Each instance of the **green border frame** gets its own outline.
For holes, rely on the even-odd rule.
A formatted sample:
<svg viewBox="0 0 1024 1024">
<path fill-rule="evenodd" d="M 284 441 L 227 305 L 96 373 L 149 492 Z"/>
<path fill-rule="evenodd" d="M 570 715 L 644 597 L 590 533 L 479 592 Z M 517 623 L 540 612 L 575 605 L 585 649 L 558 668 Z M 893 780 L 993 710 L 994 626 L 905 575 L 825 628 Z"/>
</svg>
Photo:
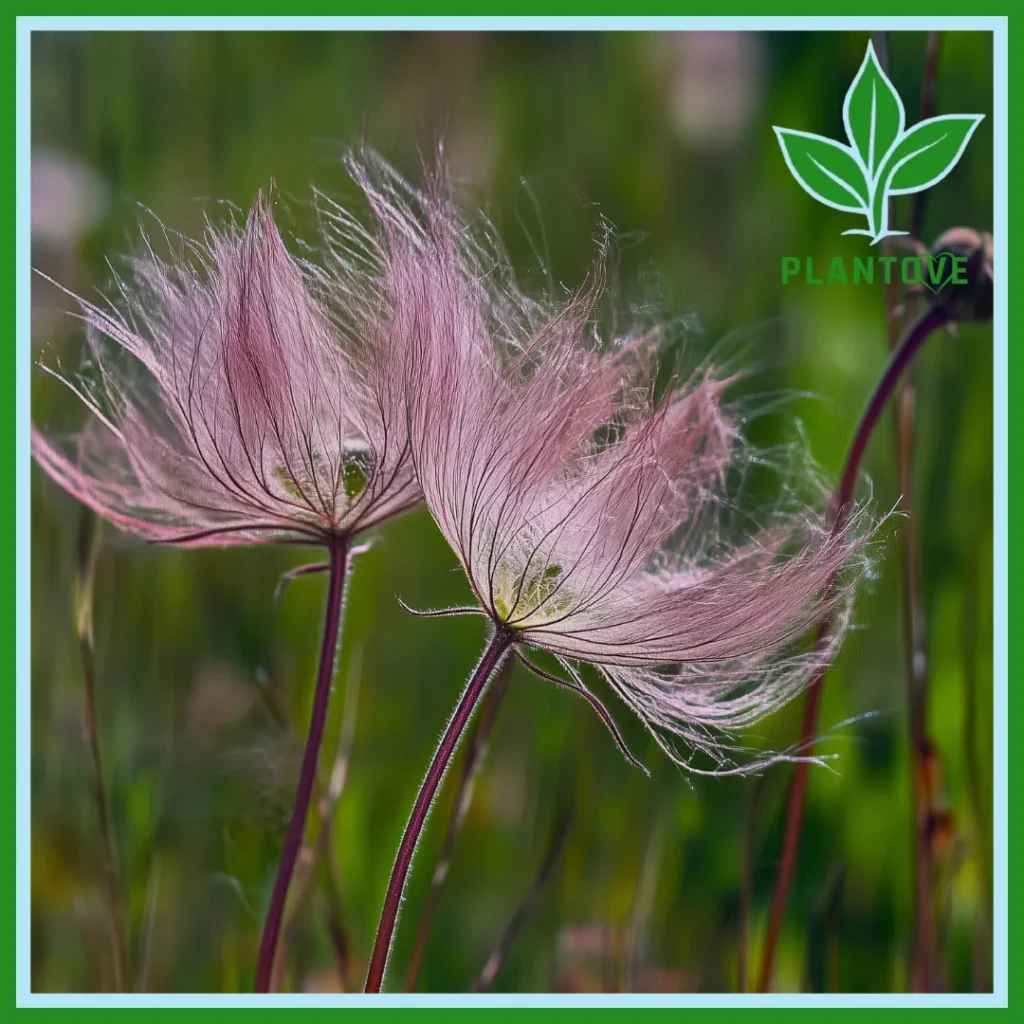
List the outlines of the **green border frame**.
<svg viewBox="0 0 1024 1024">
<path fill-rule="evenodd" d="M 477 16 L 484 17 L 666 17 L 699 16 L 703 13 L 672 2 L 642 3 L 625 16 L 621 4 L 599 0 L 590 4 L 574 3 L 558 5 L 562 9 L 554 12 L 549 4 L 525 1 L 515 5 L 500 5 L 481 16 L 479 6 L 471 2 L 450 2 L 439 6 L 441 10 L 416 2 L 390 2 L 383 9 L 365 10 L 349 4 L 315 3 L 302 5 L 304 9 L 289 16 L 329 17 L 362 16 L 406 18 L 411 17 Z M 1021 438 L 1019 409 L 1010 401 L 1008 410 L 1006 459 L 1007 529 L 1007 688 L 1012 680 L 1011 657 L 1017 654 L 1022 639 L 1009 629 L 1009 582 L 1020 565 L 1019 548 L 1010 534 L 1009 510 L 1020 506 L 1015 499 L 1022 497 L 1020 481 L 1010 476 L 1010 462 Z M 880 17 L 909 16 L 930 17 L 973 16 L 1004 17 L 1009 30 L 1008 12 L 990 9 L 966 11 L 964 5 L 942 0 L 936 3 L 899 4 L 899 11 L 884 3 L 870 4 L 850 17 Z M 186 3 L 178 5 L 158 5 L 145 13 L 150 17 L 245 16 L 279 16 L 280 7 L 260 4 L 220 4 L 211 12 L 209 5 Z M 610 1004 L 607 1008 L 545 1007 L 464 1007 L 463 1011 L 507 1015 L 527 1013 L 547 1019 L 563 1019 L 567 1011 L 576 1016 L 598 1012 L 605 1018 L 610 1012 L 622 1017 L 636 1013 L 641 1007 Z M 16 766 L 12 755 L 17 743 L 15 704 L 17 687 L 11 686 L 6 702 L 11 714 L 7 735 L 13 739 L 12 750 L 4 760 L 2 795 L 3 806 L 8 822 L 15 813 Z M 66 3 L 46 4 L 43 10 L 22 13 L 36 17 L 56 16 L 97 17 L 101 29 L 103 16 L 139 14 L 130 6 L 114 2 L 98 5 L 104 11 L 83 12 L 78 4 Z M 2 642 L 9 666 L 16 658 L 17 576 L 14 572 L 13 586 L 4 595 Z M 356 1013 L 363 1020 L 415 1009 L 439 1020 L 453 1008 L 429 1007 L 357 1007 L 331 1008 L 350 1019 Z M 743 16 L 768 17 L 768 12 L 752 0 L 725 0 L 714 13 L 716 17 L 737 17 L 737 28 L 743 29 Z M 2 105 L 12 159 L 16 148 L 16 84 L 11 69 L 5 77 L 5 91 L 10 90 L 10 99 Z M 16 1004 L 16 950 L 19 937 L 9 931 L 1 947 L 7 951 L 4 988 L 9 990 L 12 1004 Z M 16 409 L 17 354 L 15 350 L 13 369 L 0 383 L 0 401 L 7 406 L 6 421 L 10 430 Z M 1016 35 L 1007 31 L 1007 118 L 1014 109 L 1019 78 L 1010 75 L 1014 57 L 1020 53 Z M 12 313 L 16 308 L 16 281 L 17 251 L 8 246 L 3 253 L 3 288 L 10 297 Z M 820 3 L 790 2 L 771 12 L 772 17 L 823 17 Z M 1013 923 L 1018 920 L 1019 888 L 1007 877 L 1007 958 Z M 8 502 L 0 511 L 9 532 L 8 551 L 15 555 L 11 564 L 16 566 L 16 503 Z M 16 866 L 15 842 L 9 841 L 0 845 L 3 873 L 10 880 Z M 1021 720 L 1018 697 L 1007 692 L 1008 734 L 1010 738 Z M 5 443 L 3 461 L 10 480 L 16 476 L 19 455 L 15 443 Z M 1016 158 L 1024 142 L 1013 130 L 1008 132 L 1007 167 L 1021 165 Z M 4 908 L 9 908 L 8 928 L 16 927 L 15 904 L 17 882 L 5 886 Z M 1007 865 L 1013 864 L 1011 851 L 1020 850 L 1015 822 L 1007 821 Z M 12 186 L 6 214 L 13 229 L 20 198 Z M 17 18 L 5 49 L 12 57 L 10 68 L 16 68 Z M 669 1014 L 692 1014 L 705 1008 L 649 1008 L 663 1018 Z M 190 1009 L 167 1007 L 210 1019 L 220 1008 Z M 1007 202 L 1007 226 L 1020 221 L 1019 207 Z M 1014 383 L 1016 359 L 1007 354 L 1008 392 Z M 1007 811 L 1010 806 L 1010 753 L 1007 749 Z M 757 1008 L 775 1015 L 791 1013 L 791 1009 L 783 1007 Z M 753 1007 L 725 1006 L 717 1010 L 731 1015 Z M 1000 281 L 1009 281 L 1006 263 L 998 269 Z M 1016 318 L 1007 317 L 1008 345 Z M 899 1006 L 869 1012 L 889 1014 L 900 1011 Z M 14 186 L 13 159 L 5 163 Z M 1009 231 L 1002 253 L 1008 262 Z M 1008 971 L 1007 1000 L 1013 977 Z M 57 1009 L 42 1010 L 47 1015 L 56 1014 Z M 793 23 L 786 28 L 799 29 Z"/>
</svg>

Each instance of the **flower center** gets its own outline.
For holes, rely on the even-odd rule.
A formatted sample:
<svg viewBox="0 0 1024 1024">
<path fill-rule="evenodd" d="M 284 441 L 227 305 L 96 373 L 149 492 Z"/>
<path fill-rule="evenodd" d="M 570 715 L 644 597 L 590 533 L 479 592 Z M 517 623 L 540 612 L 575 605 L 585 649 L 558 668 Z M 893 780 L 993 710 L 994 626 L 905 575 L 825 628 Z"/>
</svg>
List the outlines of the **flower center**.
<svg viewBox="0 0 1024 1024">
<path fill-rule="evenodd" d="M 517 627 L 546 620 L 563 612 L 569 607 L 570 599 L 568 591 L 561 581 L 561 566 L 552 564 L 541 570 L 524 575 L 505 575 L 495 588 L 494 606 L 500 620 L 508 622 L 515 618 Z"/>
</svg>

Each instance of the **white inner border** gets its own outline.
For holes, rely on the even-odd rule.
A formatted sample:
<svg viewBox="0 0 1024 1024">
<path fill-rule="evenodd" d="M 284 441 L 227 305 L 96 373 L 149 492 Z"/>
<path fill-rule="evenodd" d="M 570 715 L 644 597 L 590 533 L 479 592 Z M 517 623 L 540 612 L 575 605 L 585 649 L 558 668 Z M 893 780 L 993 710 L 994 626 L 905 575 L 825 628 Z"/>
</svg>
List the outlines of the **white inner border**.
<svg viewBox="0 0 1024 1024">
<path fill-rule="evenodd" d="M 16 428 L 16 722 L 17 726 L 16 773 L 16 1007 L 382 1006 L 604 1006 L 685 1007 L 714 1006 L 1007 1007 L 1007 700 L 1008 501 L 1007 188 L 1007 18 L 979 17 L 578 17 L 80 17 L 17 17 L 16 40 L 17 213 L 16 217 L 17 349 Z M 98 30 L 128 31 L 237 30 L 381 31 L 438 30 L 646 31 L 667 30 L 816 31 L 913 30 L 987 31 L 993 33 L 994 207 L 993 229 L 995 274 L 994 343 L 994 566 L 993 911 L 994 993 L 987 994 L 918 995 L 914 994 L 820 995 L 815 994 L 723 995 L 662 994 L 584 995 L 540 994 L 504 995 L 252 995 L 34 994 L 30 989 L 30 607 L 30 221 L 30 36 L 33 31 Z"/>
</svg>

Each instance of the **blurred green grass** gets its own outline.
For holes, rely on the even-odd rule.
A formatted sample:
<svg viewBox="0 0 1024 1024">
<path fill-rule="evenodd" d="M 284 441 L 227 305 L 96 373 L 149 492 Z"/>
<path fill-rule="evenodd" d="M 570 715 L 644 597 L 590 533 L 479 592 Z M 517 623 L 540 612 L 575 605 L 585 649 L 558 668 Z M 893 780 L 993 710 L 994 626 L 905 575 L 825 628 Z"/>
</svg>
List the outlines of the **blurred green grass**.
<svg viewBox="0 0 1024 1024">
<path fill-rule="evenodd" d="M 245 207 L 272 178 L 300 212 L 311 182 L 330 192 L 343 184 L 337 154 L 363 137 L 409 174 L 442 133 L 455 173 L 477 182 L 523 276 L 538 278 L 536 248 L 557 282 L 577 283 L 587 269 L 598 212 L 621 230 L 621 290 L 654 294 L 666 315 L 696 314 L 708 343 L 743 330 L 776 389 L 792 392 L 814 456 L 833 475 L 886 354 L 882 288 L 779 287 L 780 256 L 859 253 L 844 216 L 814 203 L 788 177 L 770 124 L 839 135 L 842 97 L 864 51 L 864 34 L 711 36 L 694 34 L 116 33 L 33 34 L 32 153 L 74 173 L 54 192 L 34 187 L 42 224 L 34 237 L 33 264 L 82 294 L 107 282 L 105 258 L 128 251 L 142 202 L 173 229 L 196 234 L 217 199 Z M 284 829 L 313 682 L 323 596 L 321 579 L 297 581 L 276 606 L 272 588 L 296 557 L 286 550 L 181 552 L 139 547 L 107 529 L 96 578 L 95 613 L 100 726 L 130 924 L 133 964 L 149 991 L 241 991 L 250 988 L 259 932 Z M 541 861 L 558 808 L 570 801 L 575 823 L 559 870 L 495 984 L 502 991 L 620 987 L 625 936 L 638 937 L 639 987 L 729 992 L 737 987 L 737 927 L 750 780 L 685 780 L 659 757 L 623 708 L 615 716 L 655 776 L 649 781 L 620 760 L 600 725 L 574 697 L 516 670 L 441 901 L 419 984 L 423 990 L 467 990 Z M 827 684 L 823 729 L 868 713 L 834 735 L 835 771 L 813 771 L 804 839 L 778 961 L 778 988 L 892 992 L 906 988 L 910 919 L 911 820 L 896 549 L 887 529 L 876 578 L 858 601 L 855 630 Z M 986 803 L 991 790 L 991 589 L 992 373 L 990 328 L 976 325 L 930 345 L 916 366 L 920 431 L 917 464 L 932 678 L 930 723 L 957 836 L 940 883 L 948 914 L 940 952 L 947 985 L 957 991 L 988 984 L 987 821 L 974 819 L 964 729 L 966 680 L 977 680 L 977 769 Z M 350 772 L 331 843 L 355 960 L 366 962 L 397 840 L 436 741 L 485 637 L 479 621 L 417 621 L 399 610 L 396 594 L 417 606 L 465 601 L 469 587 L 424 511 L 389 524 L 353 572 L 337 679 L 340 692 L 355 660 L 363 679 Z M 82 680 L 71 607 L 79 508 L 37 471 L 32 478 L 32 984 L 37 991 L 108 989 L 112 981 L 100 854 L 82 724 Z M 926 238 L 954 224 L 991 227 L 991 43 L 982 33 L 945 35 L 938 78 L 938 110 L 986 113 L 966 160 L 928 197 Z M 749 958 L 756 965 L 776 862 L 787 768 L 775 767 L 758 787 Z M 399 985 L 452 793 L 444 790 L 419 850 L 392 959 L 391 986 Z M 321 895 L 315 895 L 292 950 L 289 984 L 310 988 L 335 984 Z M 74 363 L 81 339 L 57 291 L 34 282 L 33 346 Z M 890 36 L 894 83 L 914 111 L 924 52 L 922 33 Z M 880 512 L 898 502 L 889 423 L 874 441 L 867 466 Z M 75 416 L 67 394 L 36 374 L 32 415 L 44 423 Z M 799 709 L 794 707 L 760 731 L 776 746 L 795 738 Z M 267 678 L 295 726 L 276 725 L 257 684 Z M 820 908 L 833 878 L 842 878 L 833 914 Z M 76 195 L 80 226 L 60 214 Z M 338 736 L 339 694 L 324 759 Z M 637 910 L 642 879 L 655 896 Z"/>
</svg>

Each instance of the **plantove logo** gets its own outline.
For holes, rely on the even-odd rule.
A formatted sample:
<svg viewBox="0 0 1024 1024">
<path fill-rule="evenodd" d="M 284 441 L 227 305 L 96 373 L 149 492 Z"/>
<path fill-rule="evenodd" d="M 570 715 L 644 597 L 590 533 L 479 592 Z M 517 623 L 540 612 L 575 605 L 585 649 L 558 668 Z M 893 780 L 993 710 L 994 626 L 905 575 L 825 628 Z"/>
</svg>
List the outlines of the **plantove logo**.
<svg viewBox="0 0 1024 1024">
<path fill-rule="evenodd" d="M 819 202 L 845 212 L 861 214 L 867 219 L 867 228 L 852 228 L 842 233 L 867 235 L 874 245 L 888 236 L 908 234 L 888 228 L 889 197 L 920 192 L 941 181 L 955 167 L 983 115 L 957 114 L 928 118 L 907 129 L 905 111 L 899 95 L 878 62 L 870 40 L 863 62 L 844 99 L 843 118 L 849 145 L 811 133 L 774 126 L 787 166 L 800 185 Z"/>
</svg>

